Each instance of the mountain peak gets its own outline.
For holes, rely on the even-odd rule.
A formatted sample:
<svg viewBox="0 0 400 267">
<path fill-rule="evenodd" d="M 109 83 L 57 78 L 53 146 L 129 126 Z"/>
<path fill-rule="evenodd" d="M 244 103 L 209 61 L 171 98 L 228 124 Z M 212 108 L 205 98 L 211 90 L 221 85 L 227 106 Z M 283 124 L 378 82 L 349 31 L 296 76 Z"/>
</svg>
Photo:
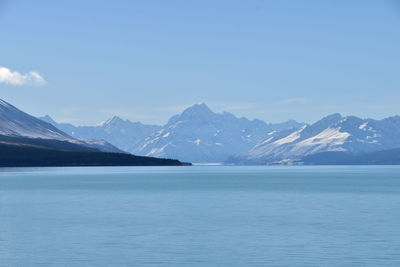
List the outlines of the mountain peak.
<svg viewBox="0 0 400 267">
<path fill-rule="evenodd" d="M 39 117 L 40 120 L 41 118 L 41 120 L 51 124 L 54 125 L 58 124 L 57 123 L 51 116 L 47 115 L 46 115 L 42 117 Z"/>
<path fill-rule="evenodd" d="M 333 124 L 343 119 L 343 116 L 339 113 L 334 113 L 324 117 L 315 123 L 316 124 Z"/>
<path fill-rule="evenodd" d="M 200 103 L 197 103 L 186 109 L 186 110 L 190 109 L 205 110 L 211 111 L 209 107 L 203 102 L 198 102 Z"/>
<path fill-rule="evenodd" d="M 323 118 L 324 119 L 328 118 L 331 119 L 341 119 L 344 117 L 339 113 L 332 113 L 334 114 L 330 114 Z"/>
<path fill-rule="evenodd" d="M 215 115 L 215 113 L 204 103 L 198 103 L 189 107 L 183 111 L 180 117 L 183 118 L 189 119 L 204 118 Z"/>
<path fill-rule="evenodd" d="M 126 121 L 121 118 L 117 116 L 113 116 L 113 117 L 100 124 L 102 126 L 108 125 L 111 124 L 116 124 L 123 123 Z"/>
</svg>

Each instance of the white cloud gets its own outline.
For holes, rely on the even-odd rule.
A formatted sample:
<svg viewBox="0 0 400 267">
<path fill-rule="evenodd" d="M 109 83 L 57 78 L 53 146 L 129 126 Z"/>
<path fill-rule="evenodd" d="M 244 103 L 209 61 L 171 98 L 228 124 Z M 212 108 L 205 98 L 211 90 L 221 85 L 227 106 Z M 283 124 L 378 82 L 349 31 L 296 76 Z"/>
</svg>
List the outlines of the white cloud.
<svg viewBox="0 0 400 267">
<path fill-rule="evenodd" d="M 4 83 L 16 86 L 27 85 L 42 85 L 46 83 L 46 80 L 38 73 L 34 71 L 33 71 L 26 73 L 20 73 L 16 71 L 13 71 L 5 67 L 0 66 L 0 83 Z"/>
</svg>

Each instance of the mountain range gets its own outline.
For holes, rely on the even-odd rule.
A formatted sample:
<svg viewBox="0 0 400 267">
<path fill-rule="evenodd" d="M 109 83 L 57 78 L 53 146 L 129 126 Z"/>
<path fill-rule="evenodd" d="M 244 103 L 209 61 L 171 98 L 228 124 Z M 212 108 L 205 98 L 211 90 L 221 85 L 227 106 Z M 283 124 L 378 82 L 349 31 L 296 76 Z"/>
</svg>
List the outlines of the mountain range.
<svg viewBox="0 0 400 267">
<path fill-rule="evenodd" d="M 51 161 L 53 165 L 67 165 L 80 164 L 92 166 L 97 164 L 108 165 L 122 164 L 122 157 L 128 157 L 124 164 L 131 164 L 140 157 L 149 164 L 157 158 L 174 158 L 184 162 L 205 163 L 248 164 L 326 164 L 363 164 L 395 164 L 397 157 L 392 156 L 400 151 L 400 116 L 389 117 L 380 120 L 366 119 L 338 114 L 329 115 L 312 124 L 301 123 L 291 120 L 281 123 L 274 124 L 255 119 L 241 118 L 227 112 L 215 113 L 204 103 L 196 104 L 187 108 L 181 113 L 171 117 L 165 125 L 148 125 L 115 117 L 95 126 L 76 126 L 65 123 L 58 123 L 48 116 L 38 119 L 20 110 L 7 102 L 0 100 L 0 145 L 4 151 L 14 151 L 18 157 L 13 160 L 15 166 L 21 166 L 25 155 L 31 155 L 32 166 L 40 166 L 40 160 L 34 164 L 34 155 L 49 155 L 51 151 L 62 151 L 53 155 L 62 159 L 61 161 Z M 103 153 L 96 161 L 83 160 L 79 163 L 69 159 L 72 155 L 63 152 L 90 153 Z M 12 156 L 2 153 L 3 164 Z M 75 154 L 75 158 L 88 158 Z M 138 157 L 132 161 L 132 157 Z M 112 158 L 111 162 L 106 162 Z"/>
<path fill-rule="evenodd" d="M 101 138 L 121 149 L 133 154 L 153 157 L 174 158 L 189 162 L 202 163 L 222 163 L 232 155 L 237 155 L 245 153 L 265 138 L 267 133 L 273 131 L 294 130 L 305 125 L 292 120 L 276 124 L 266 123 L 260 120 L 250 120 L 246 118 L 239 118 L 228 112 L 214 113 L 205 103 L 199 103 L 187 108 L 180 114 L 173 116 L 164 126 L 146 125 L 139 122 L 132 122 L 115 117 L 97 126 L 74 126 L 70 124 L 57 123 L 49 116 L 40 118 L 72 136 L 79 138 Z"/>
<path fill-rule="evenodd" d="M 132 122 L 115 117 L 97 126 L 76 126 L 58 123 L 48 116 L 41 118 L 74 137 L 83 138 L 95 137 L 103 139 L 122 150 L 137 155 L 168 158 L 174 158 L 184 161 L 198 163 L 255 164 L 316 164 L 328 164 L 326 159 L 343 164 L 343 158 L 355 162 L 360 162 L 366 158 L 361 155 L 368 155 L 369 158 L 382 157 L 383 153 L 393 154 L 394 149 L 400 148 L 400 116 L 389 117 L 381 120 L 366 119 L 338 114 L 329 115 L 314 123 L 310 124 L 301 123 L 291 120 L 282 123 L 274 124 L 255 119 L 239 118 L 229 112 L 215 113 L 204 102 L 189 107 L 181 113 L 171 117 L 164 126 L 146 125 L 139 122 Z M 379 162 L 379 159 L 374 159 L 369 162 Z M 357 160 L 351 157 L 358 157 Z"/>
<path fill-rule="evenodd" d="M 183 111 L 181 114 L 173 116 L 160 130 L 143 140 L 136 149 L 132 151 L 134 154 L 161 157 L 181 158 L 190 162 L 209 163 L 214 163 L 223 162 L 231 155 L 241 154 L 249 150 L 265 138 L 267 132 L 284 129 L 296 129 L 303 125 L 294 121 L 290 121 L 278 124 L 268 124 L 260 120 L 250 120 L 246 118 L 239 118 L 228 112 L 218 113 L 212 112 L 206 104 L 200 103 L 192 106 Z"/>
<path fill-rule="evenodd" d="M 120 117 L 115 116 L 104 122 L 99 125 L 93 126 L 77 126 L 67 123 L 58 123 L 49 116 L 47 114 L 46 116 L 38 118 L 44 121 L 51 124 L 62 131 L 75 138 L 82 139 L 88 139 L 93 138 L 101 140 L 105 140 L 122 150 L 128 152 L 132 152 L 143 139 L 155 132 L 161 129 L 161 126 L 153 125 L 146 125 L 139 122 L 133 122 L 119 118 Z"/>
<path fill-rule="evenodd" d="M 51 140 L 56 140 L 65 143 L 70 146 L 72 144 L 84 147 L 96 149 L 105 152 L 124 152 L 104 140 L 98 140 L 90 138 L 86 139 L 78 139 L 74 138 L 52 125 L 23 112 L 12 105 L 0 99 L 0 139 L 9 138 L 25 138 Z"/>
<path fill-rule="evenodd" d="M 104 140 L 90 138 L 86 139 L 78 139 L 71 136 L 57 128 L 51 124 L 30 115 L 20 110 L 7 102 L 0 100 L 0 166 L 114 166 L 153 165 L 186 165 L 176 160 L 164 159 L 149 157 L 134 156 L 119 149 Z"/>
<path fill-rule="evenodd" d="M 343 116 L 339 114 L 332 114 L 310 125 L 306 125 L 294 131 L 285 131 L 270 133 L 270 136 L 255 146 L 247 153 L 243 155 L 229 158 L 228 162 L 238 164 L 265 164 L 298 162 L 302 162 L 302 158 L 310 159 L 309 155 L 325 155 L 319 153 L 328 152 L 341 152 L 334 155 L 360 155 L 373 152 L 390 150 L 400 148 L 400 116 L 389 117 L 381 120 L 367 119 L 363 119 L 353 116 Z M 317 162 L 315 156 L 312 161 Z"/>
</svg>

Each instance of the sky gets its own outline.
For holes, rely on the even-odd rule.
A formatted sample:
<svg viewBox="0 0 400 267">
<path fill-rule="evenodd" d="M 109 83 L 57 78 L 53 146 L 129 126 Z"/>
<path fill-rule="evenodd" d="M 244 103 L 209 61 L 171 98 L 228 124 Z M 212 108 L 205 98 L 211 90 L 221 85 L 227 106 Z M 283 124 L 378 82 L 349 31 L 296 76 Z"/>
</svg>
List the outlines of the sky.
<svg viewBox="0 0 400 267">
<path fill-rule="evenodd" d="M 104 1 L 74 0 L 62 1 L 40 0 L 0 0 L 0 98 L 35 116 L 48 114 L 58 121 L 84 125 L 95 125 L 114 115 L 142 123 L 163 124 L 173 115 L 198 102 L 204 102 L 216 112 L 227 111 L 241 117 L 256 118 L 271 122 L 278 122 L 290 119 L 311 123 L 326 115 L 338 112 L 344 114 L 378 119 L 400 113 L 400 0 L 279 0 L 202 0 L 184 1 L 124 0 Z"/>
</svg>

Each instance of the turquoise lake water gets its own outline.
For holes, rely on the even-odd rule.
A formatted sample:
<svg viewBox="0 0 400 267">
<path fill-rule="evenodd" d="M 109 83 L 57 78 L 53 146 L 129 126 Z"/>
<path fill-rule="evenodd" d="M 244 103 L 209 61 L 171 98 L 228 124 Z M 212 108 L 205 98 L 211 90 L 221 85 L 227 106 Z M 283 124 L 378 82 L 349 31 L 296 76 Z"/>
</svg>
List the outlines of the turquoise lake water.
<svg viewBox="0 0 400 267">
<path fill-rule="evenodd" d="M 400 167 L 391 166 L 343 167 L 242 167 L 220 166 L 194 166 L 190 167 L 39 168 L 0 169 L 0 266 L 241 266 L 400 266 Z"/>
</svg>

